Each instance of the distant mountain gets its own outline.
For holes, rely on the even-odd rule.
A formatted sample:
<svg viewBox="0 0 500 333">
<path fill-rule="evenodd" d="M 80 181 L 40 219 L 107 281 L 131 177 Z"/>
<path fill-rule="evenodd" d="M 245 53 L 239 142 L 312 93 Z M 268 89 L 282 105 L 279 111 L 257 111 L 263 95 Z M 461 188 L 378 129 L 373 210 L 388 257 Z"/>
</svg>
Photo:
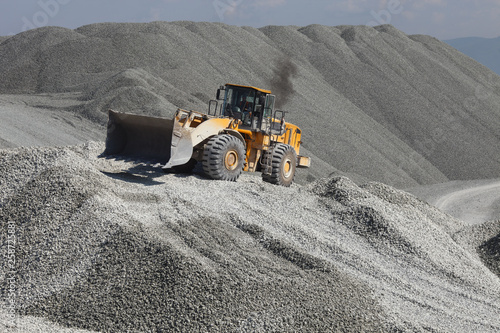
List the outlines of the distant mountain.
<svg viewBox="0 0 500 333">
<path fill-rule="evenodd" d="M 468 38 L 461 38 L 449 40 L 445 40 L 445 42 L 470 57 L 489 68 L 500 75 L 500 37 L 494 38 L 466 37 Z"/>
</svg>

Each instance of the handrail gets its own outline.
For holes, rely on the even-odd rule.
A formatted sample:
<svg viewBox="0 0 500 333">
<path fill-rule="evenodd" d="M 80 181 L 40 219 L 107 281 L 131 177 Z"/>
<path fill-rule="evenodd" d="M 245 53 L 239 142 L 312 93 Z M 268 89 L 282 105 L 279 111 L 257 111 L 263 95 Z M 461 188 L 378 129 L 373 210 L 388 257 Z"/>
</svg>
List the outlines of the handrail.
<svg viewBox="0 0 500 333">
<path fill-rule="evenodd" d="M 212 105 L 214 104 L 215 101 L 215 107 L 213 116 L 216 116 L 217 115 L 218 101 L 216 100 L 211 100 L 209 101 L 208 110 L 208 115 L 212 115 L 211 114 Z"/>
</svg>

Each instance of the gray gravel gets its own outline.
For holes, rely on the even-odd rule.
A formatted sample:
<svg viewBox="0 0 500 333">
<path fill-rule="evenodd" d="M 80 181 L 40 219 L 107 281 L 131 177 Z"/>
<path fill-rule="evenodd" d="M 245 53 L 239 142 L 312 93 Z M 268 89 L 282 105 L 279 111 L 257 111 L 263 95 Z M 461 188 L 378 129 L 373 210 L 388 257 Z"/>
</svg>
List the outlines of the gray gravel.
<svg viewBox="0 0 500 333">
<path fill-rule="evenodd" d="M 16 265 L 18 324 L 24 331 L 63 332 L 65 328 L 112 332 L 129 331 L 257 331 L 390 331 L 497 332 L 500 328 L 500 279 L 482 263 L 465 230 L 465 225 L 407 193 L 379 183 L 369 183 L 360 187 L 345 177 L 325 179 L 304 187 L 297 185 L 287 188 L 266 184 L 256 175 L 245 173 L 237 183 L 208 180 L 199 175 L 164 174 L 147 166 L 96 158 L 104 149 L 103 143 L 61 148 L 22 148 L 0 151 L 0 220 L 4 229 L 7 221 L 15 221 L 17 238 Z M 488 256 L 498 251 L 498 243 L 486 243 Z M 2 231 L 0 240 L 1 252 L 6 251 L 6 234 Z M 482 237 L 495 237 L 494 229 Z M 7 278 L 2 274 L 0 282 L 3 287 Z M 48 319 L 56 324 L 47 328 Z M 464 241 L 454 241 L 459 234 Z"/>
<path fill-rule="evenodd" d="M 496 223 L 496 228 L 498 232 L 495 236 L 487 240 L 483 243 L 478 248 L 481 258 L 486 265 L 491 271 L 500 276 L 500 219 Z"/>
<path fill-rule="evenodd" d="M 42 95 L 0 95 L 0 144 L 0 148 L 11 148 L 21 146 L 49 146 L 74 145 L 91 140 L 105 140 L 106 127 L 98 125 L 79 115 L 67 110 L 75 105 L 75 94 L 60 94 L 56 96 L 48 94 Z"/>
<path fill-rule="evenodd" d="M 73 30 L 49 26 L 0 40 L 0 149 L 21 146 L 62 146 L 0 150 L 0 252 L 8 253 L 7 235 L 15 229 L 16 245 L 14 275 L 6 260 L 0 263 L 0 331 L 44 332 L 201 331 L 267 332 L 271 331 L 500 332 L 499 221 L 469 226 L 411 195 L 373 180 L 405 187 L 457 179 L 499 178 L 500 78 L 447 45 L 427 36 L 408 36 L 387 25 L 374 28 L 359 26 L 266 27 L 259 29 L 210 23 L 157 22 L 148 24 L 95 24 Z M 219 85 L 230 82 L 270 87 L 280 69 L 280 62 L 287 57 L 297 70 L 290 78 L 295 92 L 284 107 L 293 111 L 287 119 L 304 129 L 304 153 L 313 157 L 313 168 L 298 175 L 306 186 L 278 187 L 263 182 L 257 174 L 244 174 L 236 184 L 209 180 L 200 175 L 165 174 L 148 166 L 96 158 L 104 149 L 102 139 L 107 107 L 129 112 L 168 116 L 179 106 L 203 111 Z M 16 329 L 10 329 L 6 303 L 16 303 Z M 16 297 L 9 297 L 8 287 L 14 276 Z M 89 140 L 98 140 L 77 146 L 66 146 Z"/>
<path fill-rule="evenodd" d="M 310 180 L 330 175 L 349 173 L 354 178 L 365 178 L 401 187 L 442 182 L 452 179 L 482 179 L 499 177 L 500 153 L 499 135 L 500 79 L 496 74 L 442 42 L 428 36 L 407 36 L 388 24 L 374 28 L 362 26 L 326 26 L 288 27 L 270 26 L 259 29 L 214 23 L 172 22 L 156 22 L 145 24 L 94 24 L 73 30 L 55 27 L 46 27 L 22 33 L 5 40 L 0 45 L 0 93 L 78 93 L 77 104 L 69 109 L 99 124 L 104 124 L 108 107 L 124 111 L 170 116 L 179 107 L 204 111 L 219 85 L 232 82 L 270 88 L 276 77 L 283 59 L 288 59 L 297 70 L 291 81 L 295 92 L 283 107 L 291 112 L 287 119 L 303 128 L 305 150 L 317 159 L 305 177 Z"/>
</svg>

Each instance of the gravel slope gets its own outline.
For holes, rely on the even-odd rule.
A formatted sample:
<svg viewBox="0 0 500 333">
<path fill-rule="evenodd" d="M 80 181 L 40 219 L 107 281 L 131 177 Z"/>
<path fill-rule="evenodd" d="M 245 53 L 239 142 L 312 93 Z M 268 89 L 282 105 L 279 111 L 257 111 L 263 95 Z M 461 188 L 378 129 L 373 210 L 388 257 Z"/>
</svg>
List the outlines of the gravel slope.
<svg viewBox="0 0 500 333">
<path fill-rule="evenodd" d="M 74 95 L 61 95 L 56 97 L 49 95 L 26 95 L 22 96 L 12 95 L 0 95 L 0 116 L 2 120 L 0 124 L 0 147 L 5 148 L 24 146 L 30 147 L 37 146 L 47 146 L 74 145 L 91 140 L 105 140 L 105 128 L 89 121 L 89 120 L 67 110 L 74 104 Z M 29 106 L 36 103 L 37 107 Z"/>
<path fill-rule="evenodd" d="M 236 183 L 212 181 L 197 175 L 164 174 L 145 166 L 97 158 L 104 148 L 100 142 L 64 148 L 22 148 L 0 151 L 0 213 L 3 231 L 7 221 L 14 221 L 17 239 L 16 268 L 18 323 L 26 331 L 63 331 L 62 327 L 100 331 L 150 331 L 155 329 L 218 331 L 365 331 L 412 331 L 495 332 L 500 329 L 500 279 L 483 264 L 463 223 L 406 193 L 379 183 L 369 183 L 360 187 L 346 178 L 329 178 L 301 187 L 283 188 L 264 183 L 256 175 L 246 174 Z M 6 233 L 1 232 L 1 252 L 6 251 Z M 499 250 L 492 240 L 488 245 L 489 255 Z M 57 323 L 53 328 L 46 328 L 47 320 Z M 7 275 L 1 275 L 0 283 L 5 286 Z M 1 299 L 6 300 L 5 288 Z"/>
<path fill-rule="evenodd" d="M 8 236 L 15 230 L 16 248 L 14 268 L 6 261 L 0 262 L 0 331 L 46 332 L 203 331 L 269 332 L 273 331 L 500 332 L 500 220 L 468 225 L 407 193 L 372 180 L 403 187 L 446 182 L 450 179 L 499 178 L 500 77 L 448 46 L 428 36 L 407 36 L 390 26 L 374 27 L 350 26 L 266 27 L 258 29 L 209 23 L 157 22 L 148 24 L 96 24 L 73 30 L 55 27 L 37 29 L 0 40 L 0 148 L 24 147 L 0 151 L 0 253 L 9 254 Z M 244 174 L 237 183 L 217 182 L 195 175 L 164 174 L 147 166 L 97 158 L 103 149 L 105 109 L 170 116 L 177 106 L 203 110 L 219 84 L 232 82 L 270 87 L 282 59 L 289 59 L 297 71 L 293 79 L 294 92 L 284 107 L 293 111 L 287 119 L 304 129 L 304 151 L 313 158 L 313 168 L 298 176 L 306 186 L 278 187 L 262 182 L 258 174 Z M 10 327 L 8 302 L 16 303 L 15 327 Z M 451 193 L 445 185 L 432 189 L 429 196 Z M 14 280 L 16 297 L 8 296 Z M 98 140 L 77 146 L 68 146 L 90 140 Z"/>
<path fill-rule="evenodd" d="M 443 182 L 453 179 L 495 178 L 499 176 L 500 77 L 449 46 L 429 36 L 408 36 L 388 25 L 376 27 L 350 26 L 264 27 L 260 29 L 231 26 L 215 23 L 173 22 L 156 22 L 147 24 L 94 24 L 73 30 L 55 27 L 47 27 L 25 32 L 0 42 L 0 93 L 79 93 L 77 104 L 69 109 L 102 125 L 106 119 L 105 112 L 109 106 L 119 110 L 169 116 L 179 107 L 204 110 L 220 84 L 231 82 L 271 88 L 282 59 L 289 59 L 297 70 L 292 80 L 294 93 L 283 108 L 292 111 L 287 119 L 303 128 L 305 148 L 324 163 L 313 163 L 309 179 L 330 175 L 331 170 L 320 165 L 333 166 L 339 171 L 397 186 L 401 188 Z"/>
</svg>

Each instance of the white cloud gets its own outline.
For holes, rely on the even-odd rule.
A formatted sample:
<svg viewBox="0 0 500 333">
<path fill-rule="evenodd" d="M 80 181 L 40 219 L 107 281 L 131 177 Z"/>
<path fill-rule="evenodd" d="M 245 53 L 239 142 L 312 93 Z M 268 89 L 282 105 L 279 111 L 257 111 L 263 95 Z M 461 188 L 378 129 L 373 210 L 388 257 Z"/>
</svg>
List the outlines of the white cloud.
<svg viewBox="0 0 500 333">
<path fill-rule="evenodd" d="M 445 21 L 446 17 L 443 13 L 437 12 L 433 12 L 432 17 L 434 23 L 439 24 L 443 24 Z"/>
<path fill-rule="evenodd" d="M 412 8 L 418 10 L 422 10 L 427 8 L 430 6 L 434 6 L 445 7 L 447 4 L 447 0 L 415 0 L 417 1 L 412 1 Z"/>
<path fill-rule="evenodd" d="M 406 18 L 406 19 L 411 21 L 415 19 L 416 18 L 416 14 L 412 11 L 410 11 L 406 10 L 402 12 L 403 17 Z"/>
<path fill-rule="evenodd" d="M 161 19 L 161 15 L 162 11 L 161 10 L 156 8 L 152 8 L 150 11 L 150 20 L 153 21 L 159 21 Z"/>
<path fill-rule="evenodd" d="M 344 0 L 342 1 L 337 1 L 328 6 L 329 10 L 339 11 L 341 12 L 353 14 L 365 12 L 375 9 L 373 3 L 367 0 Z M 380 7 L 387 0 L 381 0 L 378 5 Z"/>
<path fill-rule="evenodd" d="M 275 7 L 286 4 L 286 0 L 255 0 L 253 4 L 253 6 L 258 7 Z"/>
<path fill-rule="evenodd" d="M 267 9 L 272 8 L 278 7 L 286 4 L 287 0 L 222 0 L 222 3 L 224 3 L 224 15 L 231 19 L 242 18 L 248 18 L 255 14 Z"/>
</svg>

